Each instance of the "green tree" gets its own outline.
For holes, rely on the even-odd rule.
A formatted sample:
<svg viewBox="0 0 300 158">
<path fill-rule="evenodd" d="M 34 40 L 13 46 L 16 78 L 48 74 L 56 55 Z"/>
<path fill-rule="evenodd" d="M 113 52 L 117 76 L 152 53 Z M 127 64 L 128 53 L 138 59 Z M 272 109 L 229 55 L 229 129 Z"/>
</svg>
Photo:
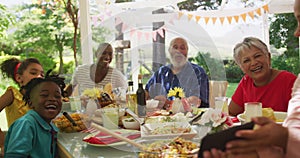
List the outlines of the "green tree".
<svg viewBox="0 0 300 158">
<path fill-rule="evenodd" d="M 210 0 L 189 0 L 185 1 L 178 3 L 178 6 L 180 10 L 186 10 L 191 11 L 200 10 L 198 9 L 203 10 L 216 10 L 221 4 L 222 0 L 212 0 L 214 1 Z"/>
<path fill-rule="evenodd" d="M 207 74 L 211 80 L 227 80 L 226 78 L 226 74 L 223 61 L 220 59 L 212 58 L 208 52 L 206 53 L 198 52 L 197 56 L 189 59 L 189 61 L 193 62 L 200 66 L 204 68 Z"/>
<path fill-rule="evenodd" d="M 269 29 L 270 39 L 270 44 L 274 45 L 276 49 L 277 48 L 286 48 L 282 55 L 278 56 L 273 56 L 272 59 L 272 67 L 278 69 L 286 70 L 291 72 L 295 74 L 297 74 L 300 72 L 299 67 L 300 67 L 299 58 L 300 58 L 299 53 L 299 38 L 294 37 L 293 32 L 294 34 L 295 29 L 297 26 L 297 22 L 292 12 L 287 14 L 276 14 L 273 19 L 270 25 L 270 31 Z"/>
<path fill-rule="evenodd" d="M 287 14 L 275 14 L 274 19 L 270 25 L 270 44 L 274 45 L 276 49 L 281 48 L 286 48 L 285 54 L 290 57 L 297 56 L 299 56 L 298 51 L 299 43 L 299 39 L 293 36 L 294 31 L 297 26 L 297 22 L 292 12 Z"/>
<path fill-rule="evenodd" d="M 4 5 L 0 4 L 0 16 L 1 14 L 0 19 L 0 39 L 5 37 L 6 35 L 6 30 L 8 29 L 9 25 L 14 24 L 15 22 L 15 17 L 7 11 L 7 9 Z"/>
<path fill-rule="evenodd" d="M 42 53 L 47 54 L 51 60 L 51 56 L 59 56 L 59 65 L 58 72 L 63 74 L 63 53 L 66 48 L 71 48 L 73 36 L 72 35 L 72 25 L 65 20 L 64 10 L 58 7 L 54 3 L 48 2 L 50 3 L 39 3 L 19 6 L 17 9 L 17 13 L 23 16 L 19 16 L 15 30 L 7 41 L 2 42 L 2 47 L 5 53 L 15 55 L 25 54 L 26 57 L 30 53 Z"/>
<path fill-rule="evenodd" d="M 63 4 L 66 11 L 73 25 L 73 31 L 74 29 L 73 36 L 73 52 L 74 56 L 75 66 L 78 66 L 77 55 L 77 51 L 79 48 L 77 47 L 78 39 L 80 38 L 79 33 L 78 26 L 79 28 L 79 19 L 78 15 L 79 11 L 79 7 L 77 5 L 77 1 L 75 0 L 54 0 L 59 4 Z"/>
</svg>

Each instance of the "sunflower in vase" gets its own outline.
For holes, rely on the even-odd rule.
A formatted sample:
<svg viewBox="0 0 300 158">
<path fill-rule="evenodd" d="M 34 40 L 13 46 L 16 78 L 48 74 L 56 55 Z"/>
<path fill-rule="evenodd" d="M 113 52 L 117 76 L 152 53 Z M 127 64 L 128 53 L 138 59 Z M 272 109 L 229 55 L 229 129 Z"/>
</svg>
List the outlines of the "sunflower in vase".
<svg viewBox="0 0 300 158">
<path fill-rule="evenodd" d="M 183 113 L 188 111 L 188 112 L 192 111 L 191 107 L 186 98 L 185 99 L 185 94 L 183 89 L 180 87 L 175 87 L 170 89 L 167 95 L 169 98 L 173 98 L 173 102 L 170 109 L 173 113 L 176 113 L 183 112 Z"/>
</svg>

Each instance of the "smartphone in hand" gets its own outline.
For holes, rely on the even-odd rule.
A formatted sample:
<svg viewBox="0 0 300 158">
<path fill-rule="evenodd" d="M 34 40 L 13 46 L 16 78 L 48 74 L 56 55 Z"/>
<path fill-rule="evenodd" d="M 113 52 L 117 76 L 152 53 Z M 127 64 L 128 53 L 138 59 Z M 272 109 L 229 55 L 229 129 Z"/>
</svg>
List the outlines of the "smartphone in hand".
<svg viewBox="0 0 300 158">
<path fill-rule="evenodd" d="M 203 152 L 207 150 L 211 150 L 213 148 L 219 149 L 220 150 L 225 151 L 225 146 L 227 142 L 238 139 L 242 139 L 243 138 L 236 137 L 235 134 L 238 130 L 250 129 L 250 130 L 254 128 L 254 122 L 250 122 L 239 126 L 232 127 L 228 129 L 215 133 L 206 135 L 201 141 L 200 148 L 198 155 L 199 158 L 202 158 L 203 154 Z"/>
</svg>

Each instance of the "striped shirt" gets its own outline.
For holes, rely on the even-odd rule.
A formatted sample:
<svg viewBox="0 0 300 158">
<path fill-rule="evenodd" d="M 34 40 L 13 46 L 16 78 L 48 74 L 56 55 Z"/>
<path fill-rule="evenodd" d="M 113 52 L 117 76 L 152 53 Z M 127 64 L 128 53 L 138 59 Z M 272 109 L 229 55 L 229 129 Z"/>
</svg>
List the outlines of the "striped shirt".
<svg viewBox="0 0 300 158">
<path fill-rule="evenodd" d="M 108 72 L 104 79 L 100 82 L 99 83 L 95 83 L 91 78 L 90 76 L 91 64 L 87 65 L 82 65 L 77 67 L 73 75 L 71 83 L 75 86 L 76 85 L 78 85 L 79 95 L 81 95 L 84 90 L 90 88 L 98 87 L 99 88 L 103 88 L 106 84 L 111 83 L 114 90 L 115 87 L 116 88 L 121 87 L 127 89 L 127 81 L 125 76 L 118 70 L 114 68 L 110 67 L 109 68 Z"/>
<path fill-rule="evenodd" d="M 149 92 L 150 97 L 152 98 L 158 95 L 163 95 L 167 96 L 168 91 L 172 88 L 176 87 L 180 87 L 183 88 L 186 97 L 193 96 L 198 96 L 201 100 L 201 106 L 199 107 L 209 107 L 209 84 L 208 77 L 204 69 L 201 67 L 195 64 L 188 62 L 187 63 L 181 71 L 177 74 L 173 74 L 173 73 L 171 69 L 171 65 L 164 66 L 154 73 L 146 85 L 145 89 Z"/>
</svg>

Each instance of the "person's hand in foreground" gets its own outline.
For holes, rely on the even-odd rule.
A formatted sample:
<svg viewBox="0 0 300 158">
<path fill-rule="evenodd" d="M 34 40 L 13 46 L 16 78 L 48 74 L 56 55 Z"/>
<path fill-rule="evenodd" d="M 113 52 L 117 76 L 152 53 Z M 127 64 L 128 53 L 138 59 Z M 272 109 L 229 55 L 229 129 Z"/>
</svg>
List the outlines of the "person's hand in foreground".
<svg viewBox="0 0 300 158">
<path fill-rule="evenodd" d="M 254 152 L 265 147 L 270 147 L 274 146 L 282 148 L 285 151 L 287 143 L 288 135 L 288 129 L 279 124 L 278 124 L 271 120 L 265 117 L 258 117 L 251 119 L 259 126 L 257 129 L 253 130 L 241 130 L 236 132 L 236 136 L 238 137 L 245 138 L 244 140 L 237 140 L 231 141 L 226 144 L 226 152 L 229 154 L 242 154 L 252 152 Z"/>
<path fill-rule="evenodd" d="M 203 158 L 259 158 L 259 157 L 256 152 L 253 152 L 245 154 L 238 154 L 234 155 L 228 154 L 220 150 L 214 149 L 214 148 L 209 151 L 204 151 L 203 156 Z"/>
<path fill-rule="evenodd" d="M 204 151 L 203 154 L 203 158 L 227 158 L 226 153 L 221 151 L 222 150 L 218 150 L 214 148 L 209 151 Z"/>
</svg>

